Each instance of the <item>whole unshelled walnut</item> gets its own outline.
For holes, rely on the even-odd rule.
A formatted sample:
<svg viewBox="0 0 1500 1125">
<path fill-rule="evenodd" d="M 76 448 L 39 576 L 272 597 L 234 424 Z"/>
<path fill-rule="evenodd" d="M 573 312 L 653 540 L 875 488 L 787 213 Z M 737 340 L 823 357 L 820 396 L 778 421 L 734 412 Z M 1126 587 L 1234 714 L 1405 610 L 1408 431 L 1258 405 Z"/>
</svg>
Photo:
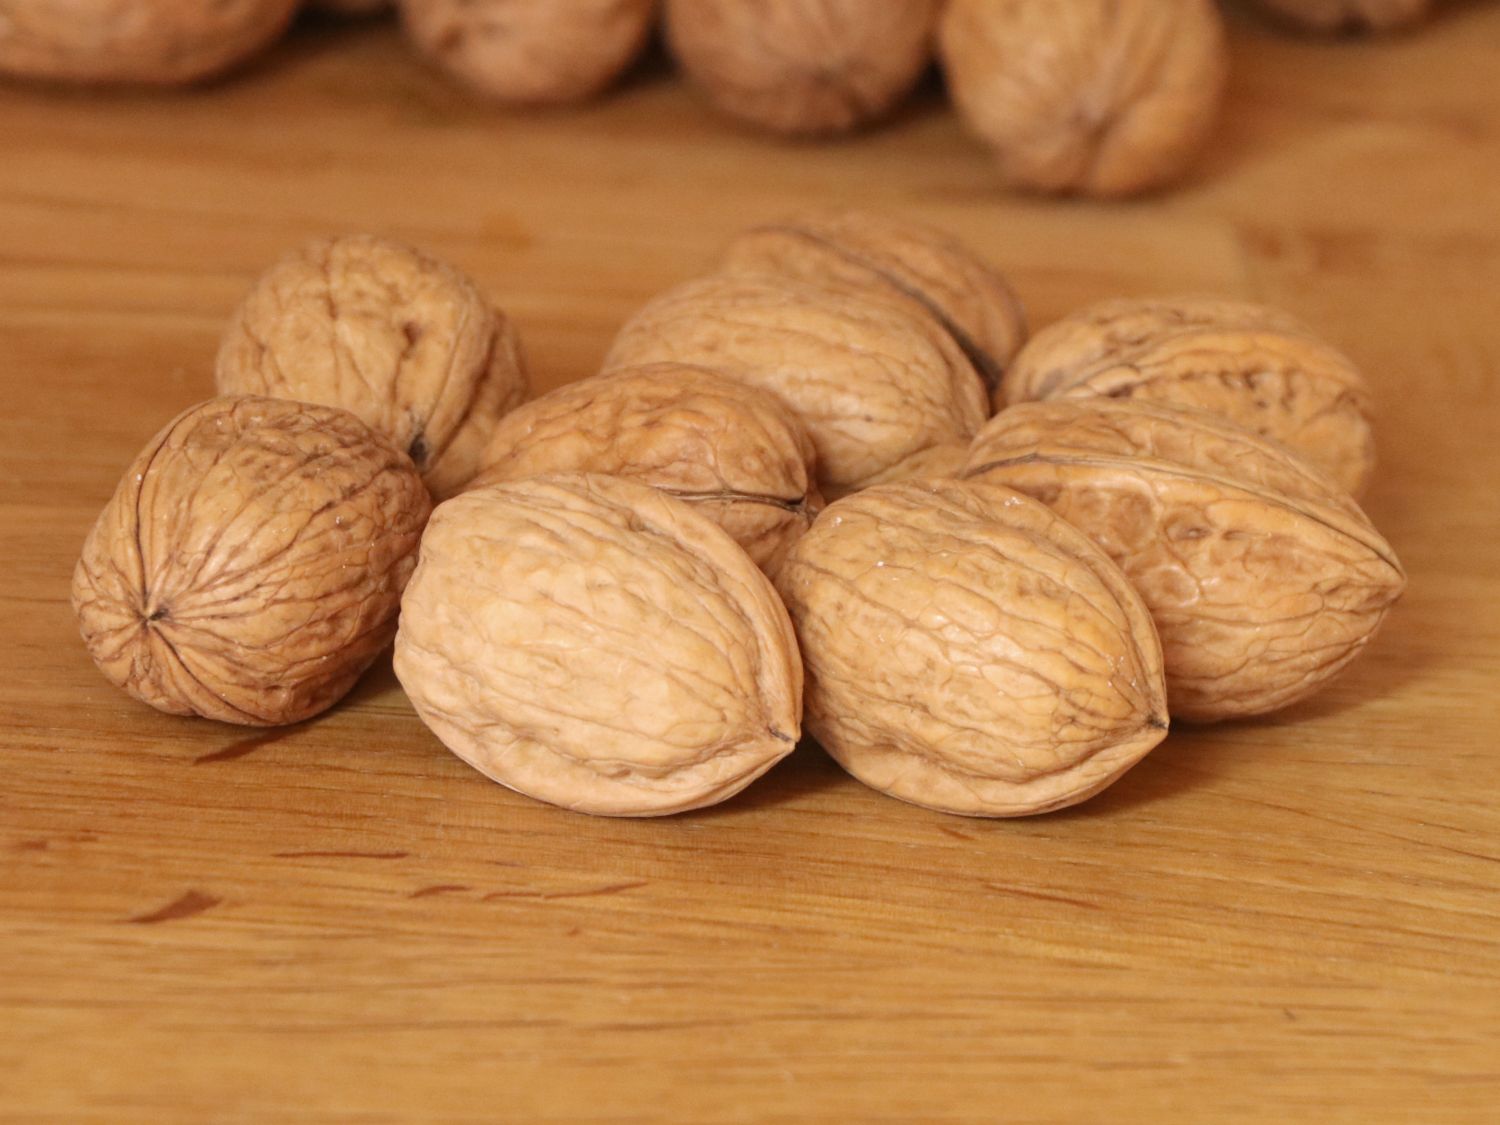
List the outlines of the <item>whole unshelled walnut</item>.
<svg viewBox="0 0 1500 1125">
<path fill-rule="evenodd" d="M 989 414 L 984 382 L 944 328 L 917 306 L 880 299 L 865 286 L 849 286 L 831 278 L 820 285 L 771 274 L 717 274 L 681 285 L 650 302 L 623 326 L 605 361 L 605 370 L 659 362 L 676 362 L 708 368 L 774 392 L 792 407 L 808 430 L 817 452 L 819 483 L 825 495 L 835 496 L 901 470 L 902 465 L 937 446 L 969 441 Z"/>
<path fill-rule="evenodd" d="M 867 287 L 879 295 L 901 297 L 917 301 L 943 325 L 993 391 L 1027 335 L 1023 305 L 1003 276 L 950 235 L 919 223 L 878 212 L 848 211 L 805 215 L 752 228 L 731 242 L 719 265 L 723 271 L 780 274 L 818 283 L 833 278 L 852 287 Z"/>
<path fill-rule="evenodd" d="M 1180 176 L 1212 130 L 1227 75 L 1227 53 L 1222 20 L 1212 0 L 949 0 L 940 25 L 939 48 L 953 100 L 972 131 L 993 148 L 1005 180 L 1018 187 L 1045 192 L 1124 196 L 1161 186 Z"/>
<path fill-rule="evenodd" d="M 1366 488 L 1376 465 L 1370 394 L 1364 378 L 1348 358 L 1286 314 L 1254 304 L 1210 298 L 1115 299 L 1090 306 L 1037 333 L 1006 373 L 1002 397 L 1011 403 L 1037 399 L 1106 397 L 1149 401 L 1215 412 L 1247 429 L 1291 447 L 1356 496 Z"/>
<path fill-rule="evenodd" d="M 1288 22 L 1307 29 L 1324 32 L 1392 30 L 1417 24 L 1430 14 L 1433 0 L 1257 0 L 1261 7 Z"/>
<path fill-rule="evenodd" d="M 965 476 L 1011 487 L 1039 499 L 1097 542 L 1131 579 L 1152 612 L 1165 654 L 1169 705 L 1174 718 L 1213 721 L 1262 714 L 1285 707 L 1319 690 L 1366 646 L 1404 587 L 1405 576 L 1391 548 L 1338 485 L 1285 447 L 1257 437 L 1213 415 L 1133 401 L 1061 399 L 1016 405 L 993 418 L 973 444 Z"/>
<path fill-rule="evenodd" d="M 707 370 L 670 364 L 625 369 L 565 386 L 519 407 L 498 425 L 472 488 L 555 473 L 595 473 L 639 481 L 684 500 L 725 529 L 766 573 L 774 573 L 789 546 L 806 530 L 822 506 L 813 471 L 815 456 L 810 439 L 790 408 L 772 393 Z"/>
<path fill-rule="evenodd" d="M 813 135 L 845 132 L 885 116 L 911 90 L 929 62 L 939 0 L 705 0 L 665 0 L 665 24 L 671 50 L 684 70 L 719 110 L 752 126 L 787 135 Z"/>
<path fill-rule="evenodd" d="M 81 83 L 171 85 L 191 83 L 222 73 L 261 51 L 285 30 L 302 0 L 221 0 L 217 3 L 185 3 L 180 0 L 0 0 L 0 74 Z"/>
<path fill-rule="evenodd" d="M 725 532 L 690 506 L 644 484 L 596 475 L 557 475 L 476 489 L 438 506 L 422 544 L 421 561 L 403 600 L 395 669 L 420 716 L 451 750 L 483 773 L 514 790 L 576 811 L 619 816 L 661 815 L 714 804 L 740 791 L 793 749 L 799 736 L 802 676 L 792 625 L 768 580 Z"/>
<path fill-rule="evenodd" d="M 211 399 L 182 413 L 153 438 L 126 473 L 91 532 L 73 577 L 72 600 L 84 641 L 95 663 L 111 682 L 159 710 L 251 725 L 290 724 L 317 714 L 339 700 L 393 638 L 401 593 L 415 564 L 418 543 L 431 501 L 410 460 L 348 412 L 320 406 L 253 397 Z"/>
<path fill-rule="evenodd" d="M 1045 812 L 1079 802 L 1107 787 L 1163 739 L 1168 725 L 1161 648 L 1145 607 L 1120 570 L 1080 532 L 1028 497 L 986 484 L 944 481 L 876 486 L 832 504 L 793 548 L 777 580 L 798 634 L 805 665 L 807 730 L 856 778 L 895 797 L 942 811 L 983 816 L 1014 816 Z"/>
<path fill-rule="evenodd" d="M 341 407 L 354 413 L 410 455 L 436 498 L 457 492 L 478 471 L 481 454 L 498 419 L 527 397 L 527 381 L 519 341 L 512 326 L 467 277 L 446 264 L 410 248 L 368 235 L 317 240 L 289 254 L 262 276 L 231 318 L 216 361 L 216 385 L 222 394 L 258 394 Z"/>
<path fill-rule="evenodd" d="M 474 89 L 497 100 L 520 104 L 548 104 L 580 101 L 596 95 L 612 84 L 641 52 L 652 28 L 657 0 L 397 0 L 407 34 L 424 55 Z"/>
</svg>

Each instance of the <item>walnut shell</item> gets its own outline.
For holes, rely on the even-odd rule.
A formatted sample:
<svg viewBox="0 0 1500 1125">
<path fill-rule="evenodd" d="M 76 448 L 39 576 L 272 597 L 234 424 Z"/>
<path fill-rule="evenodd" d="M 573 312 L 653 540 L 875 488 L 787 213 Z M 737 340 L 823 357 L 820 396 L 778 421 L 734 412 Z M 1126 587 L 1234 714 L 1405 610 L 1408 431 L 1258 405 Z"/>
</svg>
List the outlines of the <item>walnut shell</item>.
<svg viewBox="0 0 1500 1125">
<path fill-rule="evenodd" d="M 1165 654 L 1172 717 L 1205 722 L 1261 714 L 1287 706 L 1319 690 L 1364 648 L 1403 589 L 1406 578 L 1391 548 L 1338 485 L 1284 449 L 1211 417 L 1142 403 L 1089 399 L 1020 404 L 994 417 L 974 443 L 966 476 L 1018 489 L 1043 501 L 1098 543 L 1132 580 L 1153 613 Z"/>
<path fill-rule="evenodd" d="M 814 478 L 815 455 L 809 437 L 789 407 L 769 392 L 710 371 L 671 364 L 626 369 L 559 388 L 509 414 L 497 428 L 484 458 L 486 467 L 471 488 L 555 473 L 595 473 L 636 480 L 684 500 L 725 529 L 763 570 L 773 574 L 788 548 L 810 525 L 823 503 Z"/>
<path fill-rule="evenodd" d="M 421 717 L 449 748 L 487 776 L 517 791 L 576 811 L 621 816 L 661 815 L 714 804 L 741 790 L 793 749 L 799 735 L 802 675 L 792 628 L 771 584 L 721 528 L 681 501 L 641 484 L 598 475 L 558 475 L 473 490 L 439 506 L 423 541 L 420 565 L 405 594 L 395 653 L 396 672 Z"/>
<path fill-rule="evenodd" d="M 1147 611 L 1121 572 L 1085 536 L 1027 497 L 985 484 L 947 481 L 877 486 L 832 504 L 792 550 L 777 580 L 801 642 L 806 674 L 806 722 L 809 732 L 856 778 L 895 797 L 942 811 L 985 816 L 1014 816 L 1049 811 L 1082 801 L 1111 784 L 1164 737 L 1168 726 L 1161 651 Z"/>
<path fill-rule="evenodd" d="M 939 51 L 954 102 L 971 131 L 994 149 L 1004 178 L 1014 186 L 1044 192 L 1123 196 L 1158 187 L 1178 178 L 1212 131 L 1227 76 L 1227 47 L 1222 20 L 1212 0 L 949 0 L 939 28 Z"/>
<path fill-rule="evenodd" d="M 844 132 L 886 116 L 911 90 L 929 63 L 939 0 L 685 0 L 665 0 L 665 26 L 670 47 L 679 64 L 718 110 L 752 126 L 787 135 L 823 135 Z"/>
<path fill-rule="evenodd" d="M 482 452 L 498 419 L 527 397 L 527 381 L 519 342 L 513 327 L 468 278 L 446 264 L 407 247 L 368 235 L 317 240 L 287 255 L 260 278 L 231 318 L 217 358 L 216 385 L 222 394 L 260 394 L 341 407 L 350 410 L 409 454 L 436 498 L 455 493 L 477 473 Z"/>
<path fill-rule="evenodd" d="M 832 278 L 851 286 L 870 288 L 880 295 L 916 299 L 948 331 L 993 392 L 1004 371 L 1027 337 L 1025 310 L 1005 278 L 951 236 L 922 224 L 877 212 L 849 211 L 813 214 L 753 228 L 732 241 L 720 263 L 721 270 L 785 275 L 816 283 Z"/>
<path fill-rule="evenodd" d="M 444 0 L 397 0 L 407 34 L 422 54 L 478 92 L 501 101 L 519 104 L 552 104 L 579 101 L 595 96 L 614 82 L 643 50 L 653 26 L 656 0 Z"/>
<path fill-rule="evenodd" d="M 88 537 L 73 578 L 72 603 L 90 655 L 108 680 L 159 710 L 251 725 L 290 724 L 317 714 L 338 701 L 394 637 L 400 596 L 412 569 L 430 501 L 410 461 L 352 415 L 338 409 L 260 398 L 211 399 L 182 413 L 153 438 L 127 472 Z"/>
<path fill-rule="evenodd" d="M 1394 30 L 1419 24 L 1431 13 L 1432 0 L 1257 0 L 1263 9 L 1294 25 L 1307 29 L 1322 32 Z"/>
<path fill-rule="evenodd" d="M 817 286 L 792 278 L 744 273 L 714 275 L 679 286 L 649 303 L 622 328 L 605 361 L 605 371 L 657 362 L 677 362 L 709 368 L 776 393 L 793 408 L 807 428 L 817 452 L 820 488 L 833 497 L 860 486 L 936 446 L 971 440 L 989 413 L 983 382 L 947 332 L 913 306 L 881 300 L 866 290 L 829 281 Z"/>
<path fill-rule="evenodd" d="M 215 3 L 185 3 L 180 0 L 0 0 L 0 74 L 79 83 L 169 85 L 190 83 L 222 73 L 261 51 L 284 32 L 302 0 L 219 0 Z"/>
<path fill-rule="evenodd" d="M 1288 315 L 1253 304 L 1207 298 L 1180 298 L 1102 301 L 1048 327 L 1033 338 L 1008 370 L 1002 392 L 1007 401 L 1100 396 L 1150 401 L 1215 412 L 1256 433 L 1288 445 L 1358 496 L 1374 471 L 1375 453 L 1368 385 L 1350 360 Z"/>
</svg>

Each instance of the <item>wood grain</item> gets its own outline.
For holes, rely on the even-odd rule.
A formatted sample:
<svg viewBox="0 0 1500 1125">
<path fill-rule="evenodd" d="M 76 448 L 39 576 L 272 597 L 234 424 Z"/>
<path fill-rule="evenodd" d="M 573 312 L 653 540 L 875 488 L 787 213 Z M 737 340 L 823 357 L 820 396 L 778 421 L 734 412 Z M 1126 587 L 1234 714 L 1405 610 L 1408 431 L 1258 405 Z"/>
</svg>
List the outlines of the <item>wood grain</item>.
<svg viewBox="0 0 1500 1125">
<path fill-rule="evenodd" d="M 1233 84 L 1224 125 L 1193 183 L 1165 198 L 1108 206 L 1008 198 L 931 89 L 889 128 L 827 147 L 780 145 L 725 127 L 661 68 L 648 69 L 615 98 L 575 112 L 511 115 L 476 105 L 410 60 L 389 24 L 308 25 L 250 74 L 194 94 L 102 96 L 0 86 L 0 638 L 0 1118 L 16 1121 L 686 1122 L 1495 1121 L 1500 1097 L 1500 727 L 1493 696 L 1500 677 L 1500 392 L 1500 7 L 1471 3 L 1414 36 L 1364 43 L 1281 38 L 1246 20 L 1235 26 Z M 697 271 L 739 226 L 812 203 L 888 206 L 952 228 L 1010 271 L 1039 323 L 1107 295 L 1208 290 L 1280 303 L 1318 325 L 1363 365 L 1379 392 L 1382 470 L 1367 507 L 1408 565 L 1412 587 L 1373 649 L 1329 692 L 1281 717 L 1217 729 L 1179 730 L 1124 781 L 1083 808 L 1023 822 L 973 822 L 913 809 L 861 788 L 809 746 L 726 807 L 658 822 L 611 822 L 564 814 L 488 784 L 424 732 L 385 665 L 329 716 L 270 734 L 157 715 L 112 690 L 88 663 L 65 599 L 83 535 L 132 455 L 165 418 L 208 392 L 217 331 L 255 273 L 293 242 L 327 231 L 368 229 L 420 243 L 474 273 L 519 322 L 543 388 L 591 373 L 619 320 L 654 292 Z"/>
</svg>

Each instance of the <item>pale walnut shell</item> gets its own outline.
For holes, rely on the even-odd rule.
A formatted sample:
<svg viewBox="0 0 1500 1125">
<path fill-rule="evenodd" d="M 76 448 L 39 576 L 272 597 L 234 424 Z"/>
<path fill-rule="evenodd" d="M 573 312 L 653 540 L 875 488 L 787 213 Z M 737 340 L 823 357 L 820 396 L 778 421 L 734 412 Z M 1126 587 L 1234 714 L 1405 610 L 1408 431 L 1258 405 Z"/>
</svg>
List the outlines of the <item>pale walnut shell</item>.
<svg viewBox="0 0 1500 1125">
<path fill-rule="evenodd" d="M 555 473 L 595 473 L 635 480 L 686 501 L 726 530 L 762 569 L 773 574 L 790 546 L 807 528 L 823 505 L 814 477 L 815 454 L 809 437 L 789 407 L 769 392 L 713 372 L 671 364 L 626 369 L 559 388 L 520 407 L 501 421 L 484 456 L 485 467 L 471 488 Z"/>
<path fill-rule="evenodd" d="M 404 28 L 421 53 L 476 91 L 503 102 L 538 105 L 574 102 L 595 96 L 614 82 L 643 50 L 652 28 L 657 4 L 653 0 L 398 0 Z"/>
<path fill-rule="evenodd" d="M 0 74 L 79 83 L 165 85 L 187 84 L 223 73 L 263 50 L 286 30 L 301 0 L 221 0 L 215 3 L 186 3 L 181 0 L 0 0 Z"/>
<path fill-rule="evenodd" d="M 809 732 L 856 778 L 895 797 L 942 811 L 981 816 L 1016 816 L 1049 811 L 1082 801 L 1112 783 L 1166 736 L 1167 716 L 1161 652 L 1150 617 L 1122 573 L 1088 539 L 1035 501 L 1002 487 L 949 481 L 877 486 L 832 504 L 791 552 L 777 580 L 798 634 L 806 670 L 806 722 Z"/>
<path fill-rule="evenodd" d="M 1212 130 L 1227 77 L 1227 45 L 1222 20 L 1212 0 L 949 0 L 940 25 L 939 50 L 953 100 L 971 131 L 993 148 L 1005 180 L 1016 187 L 1045 192 L 1124 196 L 1159 187 L 1181 176 Z"/>
<path fill-rule="evenodd" d="M 665 0 L 665 26 L 670 47 L 679 64 L 718 110 L 750 125 L 776 133 L 807 136 L 843 133 L 884 117 L 910 92 L 930 61 L 939 0 L 693 0 Z"/>
<path fill-rule="evenodd" d="M 1165 654 L 1172 717 L 1205 722 L 1269 713 L 1314 694 L 1365 648 L 1404 587 L 1406 578 L 1392 549 L 1337 484 L 1284 448 L 1210 416 L 1141 403 L 1091 399 L 1019 404 L 993 418 L 973 445 L 966 476 L 1017 489 L 1042 501 L 1097 542 L 1129 576 L 1153 613 Z"/>
<path fill-rule="evenodd" d="M 472 490 L 438 507 L 424 536 L 419 567 L 406 591 L 395 652 L 396 672 L 421 717 L 450 749 L 481 772 L 516 791 L 577 811 L 618 816 L 661 815 L 714 804 L 740 791 L 792 750 L 799 736 L 802 672 L 791 624 L 769 581 L 725 532 L 689 505 L 642 484 L 598 475 L 557 475 Z"/>
<path fill-rule="evenodd" d="M 1218 413 L 1250 431 L 1288 445 L 1356 496 L 1364 492 L 1376 465 L 1370 394 L 1364 378 L 1348 358 L 1285 313 L 1253 304 L 1209 298 L 1114 299 L 1091 306 L 1037 333 L 1008 370 L 1003 389 L 1005 401 L 1098 396 L 1150 401 Z"/>
<path fill-rule="evenodd" d="M 848 211 L 805 215 L 753 228 L 731 242 L 720 264 L 721 270 L 779 274 L 817 283 L 832 278 L 854 287 L 868 287 L 880 295 L 904 297 L 917 301 L 943 325 L 993 391 L 999 385 L 1003 372 L 1025 341 L 1027 332 L 1024 307 L 1004 277 L 950 235 L 919 223 L 878 212 Z"/>
<path fill-rule="evenodd" d="M 293 724 L 338 702 L 393 638 L 401 593 L 411 572 L 431 501 L 410 461 L 347 411 L 259 397 L 211 399 L 182 413 L 157 434 L 129 468 L 87 539 L 73 578 L 72 603 L 90 656 L 110 681 L 158 710 L 251 725 Z"/>
<path fill-rule="evenodd" d="M 218 354 L 215 383 L 222 394 L 258 394 L 337 406 L 351 411 L 412 457 L 433 495 L 440 499 L 456 492 L 478 472 L 482 451 L 499 419 L 527 397 L 527 378 L 516 330 L 468 278 L 447 264 L 407 247 L 367 235 L 317 240 L 293 252 L 263 274 L 231 318 Z"/>
<path fill-rule="evenodd" d="M 1423 21 L 1432 12 L 1432 0 L 1258 0 L 1260 7 L 1286 21 L 1300 27 L 1321 32 L 1360 31 L 1384 31 L 1413 26 Z"/>
<path fill-rule="evenodd" d="M 882 300 L 865 289 L 830 281 L 817 285 L 786 277 L 740 273 L 718 274 L 681 285 L 650 302 L 623 326 L 605 362 L 605 371 L 656 362 L 684 363 L 715 370 L 778 394 L 794 410 L 808 430 L 817 452 L 819 483 L 826 496 L 838 496 L 939 446 L 969 441 L 989 414 L 983 381 L 945 330 L 913 305 Z"/>
</svg>

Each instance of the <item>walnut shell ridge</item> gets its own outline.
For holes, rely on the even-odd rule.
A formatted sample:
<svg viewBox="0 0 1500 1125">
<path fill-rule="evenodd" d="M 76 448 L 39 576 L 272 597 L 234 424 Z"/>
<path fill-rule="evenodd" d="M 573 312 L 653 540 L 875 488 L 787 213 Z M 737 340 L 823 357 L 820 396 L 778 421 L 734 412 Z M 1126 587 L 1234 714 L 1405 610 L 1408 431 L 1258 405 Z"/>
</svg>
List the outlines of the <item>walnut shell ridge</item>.
<svg viewBox="0 0 1500 1125">
<path fill-rule="evenodd" d="M 1227 48 L 1222 20 L 1212 0 L 949 0 L 939 27 L 939 53 L 953 100 L 970 131 L 992 148 L 1004 179 L 1013 186 L 1043 192 L 1122 197 L 1159 187 L 1180 177 L 1212 131 L 1227 76 Z"/>
<path fill-rule="evenodd" d="M 616 80 L 644 49 L 655 19 L 656 0 L 453 0 L 398 0 L 403 25 L 409 38 L 426 57 L 478 92 L 505 103 L 540 105 L 580 101 L 599 94 Z"/>
<path fill-rule="evenodd" d="M 704 369 L 662 364 L 626 369 L 561 387 L 520 407 L 500 422 L 485 453 L 485 468 L 470 488 L 558 473 L 595 473 L 639 481 L 682 499 L 726 530 L 764 571 L 772 574 L 791 545 L 807 528 L 823 505 L 814 476 L 815 455 L 810 439 L 790 408 L 772 393 Z"/>
<path fill-rule="evenodd" d="M 1008 370 L 1001 394 L 1010 402 L 1067 397 L 1105 397 L 1149 401 L 1217 413 L 1244 428 L 1287 445 L 1326 472 L 1354 496 L 1363 493 L 1375 469 L 1375 442 L 1370 420 L 1371 396 L 1365 379 L 1349 359 L 1289 315 L 1251 303 L 1199 297 L 1109 300 L 1086 308 L 1036 333 Z"/>
<path fill-rule="evenodd" d="M 865 484 L 938 446 L 970 441 L 989 414 L 984 383 L 947 331 L 916 307 L 880 299 L 863 287 L 849 287 L 832 280 L 816 285 L 780 275 L 714 274 L 667 291 L 638 311 L 620 331 L 605 361 L 604 370 L 662 362 L 682 363 L 717 371 L 780 395 L 805 425 L 817 452 L 819 483 L 825 495 L 836 496 Z"/>
<path fill-rule="evenodd" d="M 361 235 L 317 240 L 292 252 L 262 275 L 232 316 L 217 357 L 215 382 L 221 394 L 257 394 L 340 407 L 355 414 L 412 457 L 433 495 L 440 499 L 459 490 L 478 470 L 483 449 L 497 420 L 525 399 L 528 386 L 519 340 L 509 320 L 459 271 L 414 249 L 379 238 Z"/>
<path fill-rule="evenodd" d="M 806 724 L 810 733 L 856 778 L 895 797 L 941 811 L 982 816 L 1015 816 L 1044 812 L 1080 802 L 1111 784 L 1166 736 L 1167 714 L 1160 645 L 1146 609 L 1123 575 L 1095 545 L 1040 504 L 1011 490 L 966 482 L 879 485 L 833 503 L 792 550 L 777 579 L 801 644 L 806 674 Z"/>
<path fill-rule="evenodd" d="M 1037 498 L 1096 541 L 1130 578 L 1152 612 L 1165 654 L 1169 702 L 1173 718 L 1206 722 L 1263 714 L 1288 706 L 1320 690 L 1366 647 L 1405 586 L 1405 575 L 1392 549 L 1338 485 L 1285 449 L 1215 418 L 1140 402 L 1062 399 L 1014 406 L 993 418 L 973 445 L 965 478 L 1002 484 Z"/>
<path fill-rule="evenodd" d="M 472 490 L 437 507 L 423 542 L 420 565 L 405 593 L 395 653 L 395 671 L 423 720 L 452 751 L 484 774 L 514 790 L 576 811 L 615 816 L 659 816 L 717 803 L 740 791 L 793 749 L 800 733 L 802 672 L 791 624 L 769 581 L 724 531 L 686 504 L 643 484 L 595 475 L 557 475 Z"/>
<path fill-rule="evenodd" d="M 302 0 L 219 0 L 215 3 L 185 3 L 181 0 L 0 0 L 0 74 L 77 83 L 165 85 L 187 84 L 221 74 L 263 50 L 286 30 Z"/>
<path fill-rule="evenodd" d="M 939 0 L 717 0 L 665 0 L 665 26 L 670 48 L 681 67 L 720 112 L 753 126 L 780 134 L 811 136 L 846 132 L 886 116 L 912 89 L 930 61 Z"/>
<path fill-rule="evenodd" d="M 400 596 L 412 569 L 431 501 L 410 461 L 351 414 L 327 407 L 243 396 L 210 400 L 182 413 L 153 438 L 128 470 L 88 537 L 73 577 L 72 602 L 88 652 L 108 680 L 159 710 L 251 725 L 289 724 L 319 713 L 341 698 L 394 637 Z"/>
</svg>

